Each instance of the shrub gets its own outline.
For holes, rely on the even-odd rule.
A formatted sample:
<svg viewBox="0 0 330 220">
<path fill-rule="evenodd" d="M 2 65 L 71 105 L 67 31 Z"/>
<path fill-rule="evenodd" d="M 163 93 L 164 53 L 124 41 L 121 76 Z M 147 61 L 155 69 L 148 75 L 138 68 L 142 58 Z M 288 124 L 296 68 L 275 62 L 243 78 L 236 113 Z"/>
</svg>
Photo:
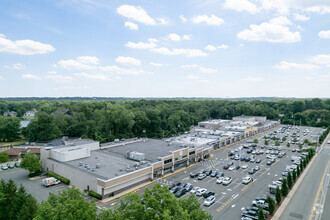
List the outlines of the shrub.
<svg viewBox="0 0 330 220">
<path fill-rule="evenodd" d="M 88 194 L 93 197 L 99 200 L 103 199 L 102 198 L 102 195 L 101 195 L 97 193 L 92 190 L 90 190 Z"/>
<path fill-rule="evenodd" d="M 70 180 L 53 172 L 51 171 L 47 171 L 47 175 L 55 178 L 68 185 L 70 184 Z"/>
<path fill-rule="evenodd" d="M 42 172 L 40 169 L 39 171 L 36 171 L 31 173 L 30 172 L 28 176 L 31 177 L 39 176 Z"/>
<path fill-rule="evenodd" d="M 4 163 L 8 161 L 8 153 L 6 152 L 4 152 L 0 154 L 0 163 Z"/>
</svg>

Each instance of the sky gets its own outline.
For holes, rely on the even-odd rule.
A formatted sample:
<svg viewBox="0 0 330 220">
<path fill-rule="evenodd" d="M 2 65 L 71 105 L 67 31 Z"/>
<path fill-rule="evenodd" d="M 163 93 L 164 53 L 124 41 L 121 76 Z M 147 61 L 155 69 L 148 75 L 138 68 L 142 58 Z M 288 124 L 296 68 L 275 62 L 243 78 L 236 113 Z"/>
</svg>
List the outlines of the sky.
<svg viewBox="0 0 330 220">
<path fill-rule="evenodd" d="M 219 97 L 224 98 L 247 97 L 321 97 L 330 97 L 330 0 L 156 0 L 122 1 L 106 0 L 2 0 L 0 10 L 0 97 L 145 97 Z"/>
</svg>

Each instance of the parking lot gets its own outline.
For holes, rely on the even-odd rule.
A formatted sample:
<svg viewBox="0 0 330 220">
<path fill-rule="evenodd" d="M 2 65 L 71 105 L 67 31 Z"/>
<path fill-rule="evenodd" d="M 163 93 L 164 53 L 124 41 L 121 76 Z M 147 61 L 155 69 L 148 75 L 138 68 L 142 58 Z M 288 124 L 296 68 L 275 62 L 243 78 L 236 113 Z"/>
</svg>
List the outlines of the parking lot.
<svg viewBox="0 0 330 220">
<path fill-rule="evenodd" d="M 50 192 L 57 194 L 61 191 L 67 188 L 68 186 L 62 183 L 54 186 L 46 187 L 42 185 L 42 178 L 37 178 L 32 180 L 28 178 L 28 176 L 29 172 L 23 169 L 19 168 L 15 168 L 13 169 L 0 171 L 0 179 L 3 179 L 7 181 L 10 179 L 14 180 L 17 185 L 18 185 L 22 184 L 31 195 L 35 197 L 39 203 L 44 200 L 47 200 Z"/>
<path fill-rule="evenodd" d="M 294 132 L 297 138 L 301 138 L 296 142 L 301 142 L 305 139 L 310 140 L 310 137 L 319 133 L 322 128 L 313 128 L 301 127 L 298 132 L 296 128 L 289 131 L 281 132 L 282 124 L 281 126 L 249 138 L 226 147 L 214 150 L 210 159 L 193 165 L 181 172 L 178 172 L 156 181 L 162 184 L 171 186 L 175 182 L 190 183 L 195 187 L 203 188 L 215 192 L 215 202 L 208 207 L 200 205 L 216 219 L 240 219 L 242 207 L 251 206 L 251 202 L 258 196 L 264 196 L 269 195 L 269 189 L 268 185 L 282 177 L 282 173 L 288 166 L 292 165 L 291 156 L 297 156 L 302 154 L 294 150 L 299 149 L 298 144 L 293 144 L 289 147 L 286 146 L 288 141 L 291 143 L 293 139 L 292 135 Z M 216 183 L 217 178 L 209 176 L 201 180 L 196 177 L 191 179 L 190 173 L 194 172 L 198 174 L 203 169 L 208 169 L 214 171 L 223 172 L 225 177 L 232 177 L 232 182 L 227 186 Z M 280 140 L 287 135 L 287 140 L 280 143 L 280 150 L 274 150 L 275 141 L 270 138 L 268 147 L 264 143 L 264 137 L 270 135 L 268 134 L 273 133 L 272 137 L 276 137 Z M 258 140 L 257 146 L 254 153 L 247 153 L 247 148 L 238 149 L 244 145 L 249 146 L 254 139 Z M 261 163 L 240 161 L 240 156 L 251 157 L 252 155 L 257 159 L 261 159 Z M 114 207 L 118 204 L 118 200 L 103 204 L 98 204 L 99 208 L 109 208 Z M 229 162 L 233 162 L 235 166 L 241 166 L 238 170 L 231 170 L 222 168 Z M 231 159 L 228 155 L 231 151 L 240 155 L 239 160 Z M 243 178 L 248 176 L 253 177 L 253 182 L 246 184 L 242 183 Z M 272 164 L 267 165 L 268 155 L 273 155 L 276 159 Z M 257 166 L 261 169 L 252 174 L 247 173 L 250 169 Z M 275 151 L 287 153 L 283 157 L 279 158 Z M 203 196 L 196 196 L 202 205 L 205 199 Z M 262 146 L 263 154 L 256 155 L 256 151 L 261 150 Z M 191 193 L 189 192 L 181 197 L 188 197 Z M 310 131 L 305 135 L 303 133 L 307 128 Z M 137 192 L 142 194 L 145 188 L 143 188 Z M 247 168 L 243 169 L 242 165 L 247 165 Z M 302 146 L 307 148 L 307 143 Z M 279 131 L 275 135 L 274 131 Z M 152 187 L 152 183 L 147 187 Z M 251 146 L 249 149 L 253 149 Z"/>
</svg>

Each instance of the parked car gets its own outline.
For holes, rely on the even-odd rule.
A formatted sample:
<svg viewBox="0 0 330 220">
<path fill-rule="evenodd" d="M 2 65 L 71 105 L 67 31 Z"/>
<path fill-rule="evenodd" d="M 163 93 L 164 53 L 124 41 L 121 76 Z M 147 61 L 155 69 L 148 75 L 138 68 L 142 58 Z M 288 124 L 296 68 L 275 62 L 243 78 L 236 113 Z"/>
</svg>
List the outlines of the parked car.
<svg viewBox="0 0 330 220">
<path fill-rule="evenodd" d="M 270 166 L 272 163 L 269 159 L 267 162 L 267 166 L 268 164 Z"/>
<path fill-rule="evenodd" d="M 208 206 L 212 205 L 215 201 L 215 196 L 211 195 L 213 196 L 210 196 L 205 200 L 203 204 L 204 206 Z"/>
<path fill-rule="evenodd" d="M 188 182 L 185 186 L 186 191 L 189 192 L 191 189 L 192 191 L 193 185 L 189 183 Z"/>
<path fill-rule="evenodd" d="M 257 160 L 254 162 L 259 163 L 261 162 L 261 159 L 255 159 Z"/>
<path fill-rule="evenodd" d="M 198 174 L 194 172 L 192 172 L 191 174 L 190 172 L 190 177 L 193 178 L 198 177 Z"/>
<path fill-rule="evenodd" d="M 252 168 L 247 172 L 250 174 L 254 174 L 255 173 L 255 169 L 253 168 Z"/>
<path fill-rule="evenodd" d="M 207 176 L 211 175 L 212 171 L 213 170 L 208 170 L 210 169 L 206 170 L 205 169 L 205 173 Z"/>
<path fill-rule="evenodd" d="M 2 165 L 1 168 L 3 170 L 7 170 L 8 168 L 8 166 L 6 165 Z"/>
<path fill-rule="evenodd" d="M 208 198 L 210 196 L 214 196 L 215 194 L 215 192 L 214 191 L 210 191 L 208 190 L 204 192 L 203 195 L 204 198 Z"/>
<path fill-rule="evenodd" d="M 231 171 L 235 169 L 235 166 L 233 165 L 229 167 L 229 168 L 227 169 Z"/>
<path fill-rule="evenodd" d="M 211 175 L 209 176 L 213 177 L 215 177 L 219 174 L 218 173 L 217 171 L 212 171 Z"/>
<path fill-rule="evenodd" d="M 217 176 L 217 178 L 225 176 L 224 175 L 224 173 L 223 172 L 219 172 Z"/>
<path fill-rule="evenodd" d="M 246 169 L 248 166 L 249 165 L 246 164 L 242 165 L 242 169 Z"/>
<path fill-rule="evenodd" d="M 242 183 L 245 184 L 247 184 L 253 181 L 253 179 L 251 177 L 247 176 L 248 177 L 243 177 Z"/>
<path fill-rule="evenodd" d="M 184 195 L 187 191 L 185 188 L 180 188 L 175 194 L 175 196 L 179 198 L 180 197 Z"/>
<path fill-rule="evenodd" d="M 240 166 L 238 166 L 240 165 L 236 166 L 235 170 L 236 168 L 236 170 L 240 169 Z"/>
<path fill-rule="evenodd" d="M 175 186 L 171 188 L 170 191 L 170 192 L 175 194 L 181 187 L 177 186 Z"/>
<path fill-rule="evenodd" d="M 207 175 L 205 174 L 199 174 L 198 176 L 198 180 L 202 180 L 206 178 Z"/>
<path fill-rule="evenodd" d="M 20 162 L 15 162 L 15 166 L 18 167 L 20 166 Z"/>
<path fill-rule="evenodd" d="M 225 177 L 222 182 L 223 185 L 229 185 L 232 181 L 232 177 Z"/>
<path fill-rule="evenodd" d="M 191 191 L 190 192 L 190 193 L 194 194 L 201 188 L 199 187 L 193 187 Z"/>
<path fill-rule="evenodd" d="M 199 174 L 204 174 L 205 173 L 205 169 L 201 169 L 199 172 Z"/>
<path fill-rule="evenodd" d="M 258 166 L 254 167 L 255 172 L 256 171 L 259 171 L 261 169 L 259 168 L 261 167 Z"/>
<path fill-rule="evenodd" d="M 15 168 L 15 163 L 9 163 L 7 164 L 8 168 L 13 169 L 11 168 Z"/>
<path fill-rule="evenodd" d="M 205 191 L 206 193 L 207 189 L 203 188 L 202 188 L 196 191 L 196 193 L 197 196 L 202 196 Z"/>
<path fill-rule="evenodd" d="M 219 177 L 216 181 L 217 184 L 221 184 L 223 182 L 224 178 L 225 177 Z"/>
</svg>

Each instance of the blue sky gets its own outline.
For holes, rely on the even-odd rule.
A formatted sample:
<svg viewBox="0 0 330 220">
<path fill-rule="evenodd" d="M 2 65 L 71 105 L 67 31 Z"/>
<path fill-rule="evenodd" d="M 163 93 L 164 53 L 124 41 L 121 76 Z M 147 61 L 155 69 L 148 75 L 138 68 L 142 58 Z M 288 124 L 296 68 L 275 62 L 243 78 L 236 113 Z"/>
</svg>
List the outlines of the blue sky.
<svg viewBox="0 0 330 220">
<path fill-rule="evenodd" d="M 0 97 L 52 97 L 75 96 L 128 97 L 255 97 L 266 96 L 289 97 L 330 97 L 330 0 L 199 0 L 117 1 L 95 0 L 61 0 L 55 1 L 29 0 L 2 0 L 0 10 Z"/>
</svg>

